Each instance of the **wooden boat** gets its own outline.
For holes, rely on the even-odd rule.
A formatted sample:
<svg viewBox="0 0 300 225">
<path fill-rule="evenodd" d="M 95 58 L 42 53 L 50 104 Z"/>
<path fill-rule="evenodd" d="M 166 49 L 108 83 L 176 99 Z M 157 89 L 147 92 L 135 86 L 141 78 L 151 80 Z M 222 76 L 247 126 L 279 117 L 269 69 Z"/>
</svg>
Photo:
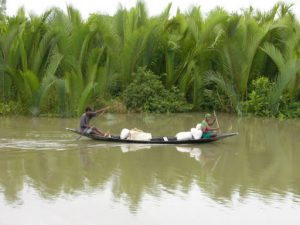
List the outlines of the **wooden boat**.
<svg viewBox="0 0 300 225">
<path fill-rule="evenodd" d="M 128 143 L 149 144 L 196 144 L 207 143 L 216 141 L 229 137 L 239 134 L 237 133 L 226 133 L 220 134 L 214 137 L 208 138 L 202 138 L 198 140 L 182 140 L 180 141 L 175 138 L 177 137 L 154 137 L 148 141 L 149 140 L 136 140 L 120 139 L 120 136 L 111 135 L 111 137 L 105 137 L 94 134 L 81 133 L 81 132 L 75 129 L 66 128 L 66 130 L 70 131 L 79 135 L 81 135 L 97 141 L 113 142 L 122 143 Z"/>
</svg>

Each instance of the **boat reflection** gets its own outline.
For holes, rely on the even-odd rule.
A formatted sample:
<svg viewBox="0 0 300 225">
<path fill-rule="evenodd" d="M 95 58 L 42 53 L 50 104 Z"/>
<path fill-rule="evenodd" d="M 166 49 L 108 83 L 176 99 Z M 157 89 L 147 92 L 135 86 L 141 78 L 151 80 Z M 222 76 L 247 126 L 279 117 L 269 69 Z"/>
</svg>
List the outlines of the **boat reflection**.
<svg viewBox="0 0 300 225">
<path fill-rule="evenodd" d="M 210 171 L 214 171 L 216 168 L 219 162 L 222 157 L 223 153 L 223 151 L 214 151 L 210 149 L 206 149 L 204 150 L 194 146 L 176 146 L 176 150 L 179 152 L 185 153 L 189 153 L 190 157 L 195 159 L 198 163 L 199 162 L 203 169 L 204 167 Z"/>
<path fill-rule="evenodd" d="M 159 147 L 167 147 L 165 146 L 149 144 L 120 144 L 122 145 L 118 145 L 123 153 L 131 152 L 135 151 L 144 150 L 148 150 L 153 149 Z M 202 160 L 201 159 L 202 152 L 200 148 L 199 147 L 187 146 L 177 146 L 169 145 L 168 148 L 174 149 L 174 146 L 178 152 L 189 153 L 191 157 L 198 161 Z"/>
<path fill-rule="evenodd" d="M 120 147 L 122 152 L 124 153 L 129 152 L 141 150 L 144 150 L 151 149 L 152 146 L 151 145 L 139 144 L 122 144 Z"/>
<path fill-rule="evenodd" d="M 223 154 L 219 151 L 207 150 L 203 150 L 201 149 L 197 146 L 184 146 L 186 145 L 175 146 L 171 145 L 167 146 L 163 145 L 139 144 L 120 144 L 122 145 L 117 145 L 123 153 L 133 152 L 143 150 L 147 150 L 159 148 L 170 149 L 168 150 L 173 149 L 175 148 L 178 152 L 183 153 L 187 153 L 191 156 L 190 157 L 194 159 L 201 164 L 202 167 L 206 166 L 214 169 L 217 165 L 222 155 Z"/>
<path fill-rule="evenodd" d="M 176 145 L 176 150 L 180 152 L 187 153 L 189 153 L 191 158 L 193 158 L 198 161 L 202 160 L 201 159 L 202 152 L 200 148 L 196 147 L 180 147 L 182 146 L 178 147 Z"/>
</svg>

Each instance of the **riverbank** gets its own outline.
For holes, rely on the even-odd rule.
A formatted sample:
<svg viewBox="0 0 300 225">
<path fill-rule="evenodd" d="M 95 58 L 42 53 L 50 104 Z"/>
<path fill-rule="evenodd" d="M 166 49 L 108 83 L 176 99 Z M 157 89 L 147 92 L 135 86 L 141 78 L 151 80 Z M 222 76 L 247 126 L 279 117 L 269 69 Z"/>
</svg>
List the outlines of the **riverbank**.
<svg viewBox="0 0 300 225">
<path fill-rule="evenodd" d="M 24 9 L 19 10 L 17 15 L 12 17 L 5 15 L 5 11 L 0 12 L 0 51 L 0 114 L 23 114 L 37 116 L 41 114 L 60 115 L 61 117 L 80 116 L 87 104 L 96 108 L 116 104 L 115 111 L 152 112 L 156 113 L 175 112 L 206 111 L 234 112 L 238 115 L 249 115 L 285 118 L 300 118 L 300 100 L 299 37 L 300 31 L 299 22 L 292 9 L 292 5 L 282 3 L 274 4 L 273 8 L 265 12 L 260 12 L 250 7 L 234 14 L 218 7 L 204 16 L 200 7 L 193 7 L 187 12 L 178 11 L 175 16 L 170 16 L 170 5 L 159 16 L 149 17 L 144 3 L 138 1 L 135 7 L 128 9 L 119 8 L 113 16 L 97 13 L 92 15 L 86 20 L 82 20 L 79 10 L 69 6 L 66 13 L 54 7 L 41 15 L 28 16 Z"/>
<path fill-rule="evenodd" d="M 81 114 L 68 113 L 64 112 L 65 113 L 49 112 L 47 113 L 43 112 L 37 115 L 34 114 L 28 110 L 22 109 L 17 105 L 19 104 L 12 103 L 6 104 L 0 103 L 0 117 L 8 117 L 23 116 L 34 117 L 47 118 L 45 117 L 52 118 L 70 118 L 79 117 Z M 243 118 L 276 118 L 280 120 L 289 119 L 295 119 L 300 118 L 300 107 L 298 107 L 298 103 L 296 103 L 296 107 L 291 111 L 287 114 L 278 114 L 275 116 L 268 115 L 268 116 L 258 113 L 251 113 L 247 112 L 238 114 L 235 112 L 224 112 L 216 111 L 218 115 L 220 113 L 238 116 L 238 117 Z M 138 110 L 128 110 L 124 104 L 124 103 L 118 100 L 114 100 L 105 105 L 97 106 L 100 108 L 107 106 L 110 108 L 106 111 L 109 113 L 120 114 L 129 114 L 133 113 L 133 114 L 137 113 L 142 114 L 162 114 L 160 115 L 168 114 L 166 115 L 177 113 L 179 112 L 167 112 L 161 113 L 145 112 Z M 209 109 L 205 111 L 197 110 L 193 110 L 191 109 L 187 111 L 182 111 L 179 113 L 199 113 L 203 115 L 208 112 L 213 112 L 214 110 Z M 98 108 L 91 104 L 94 109 L 98 109 Z"/>
</svg>

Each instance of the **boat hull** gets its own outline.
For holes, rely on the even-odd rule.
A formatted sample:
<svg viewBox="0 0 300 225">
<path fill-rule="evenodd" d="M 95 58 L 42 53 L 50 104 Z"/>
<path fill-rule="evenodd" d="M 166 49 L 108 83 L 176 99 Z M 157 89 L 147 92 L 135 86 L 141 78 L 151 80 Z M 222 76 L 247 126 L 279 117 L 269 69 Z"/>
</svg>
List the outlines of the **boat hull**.
<svg viewBox="0 0 300 225">
<path fill-rule="evenodd" d="M 93 134 L 82 133 L 79 131 L 74 129 L 66 128 L 66 130 L 70 131 L 79 135 L 98 141 L 110 142 L 119 143 L 127 143 L 148 144 L 196 144 L 207 143 L 216 141 L 229 137 L 237 135 L 239 133 L 226 133 L 215 136 L 217 137 L 206 138 L 202 138 L 198 140 L 182 140 L 180 141 L 175 138 L 177 137 L 155 137 L 148 141 L 146 140 L 132 140 L 122 139 L 121 140 L 119 136 L 112 135 L 111 137 L 105 137 Z"/>
</svg>

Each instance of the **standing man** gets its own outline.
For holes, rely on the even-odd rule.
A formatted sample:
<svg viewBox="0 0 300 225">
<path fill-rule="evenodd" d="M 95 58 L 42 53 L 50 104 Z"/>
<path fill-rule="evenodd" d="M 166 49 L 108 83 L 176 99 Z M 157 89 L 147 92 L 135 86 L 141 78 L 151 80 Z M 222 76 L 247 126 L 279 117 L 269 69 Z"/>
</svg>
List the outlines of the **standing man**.
<svg viewBox="0 0 300 225">
<path fill-rule="evenodd" d="M 89 124 L 89 123 L 91 119 L 99 114 L 103 115 L 102 114 L 110 107 L 108 107 L 94 111 L 88 106 L 87 108 L 86 106 L 85 113 L 81 116 L 80 121 L 80 131 L 82 134 L 86 133 L 91 134 L 89 133 L 95 134 L 106 137 L 109 136 L 109 133 L 105 133 L 95 127 L 91 127 Z"/>
</svg>

